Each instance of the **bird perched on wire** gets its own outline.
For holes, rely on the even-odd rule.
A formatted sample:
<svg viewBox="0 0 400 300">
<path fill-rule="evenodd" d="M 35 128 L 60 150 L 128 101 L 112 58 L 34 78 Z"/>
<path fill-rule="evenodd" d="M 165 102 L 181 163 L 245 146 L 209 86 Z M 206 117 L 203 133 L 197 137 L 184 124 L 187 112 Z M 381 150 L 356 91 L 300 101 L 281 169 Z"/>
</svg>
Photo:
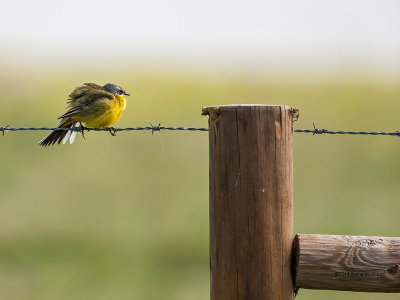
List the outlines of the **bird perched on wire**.
<svg viewBox="0 0 400 300">
<path fill-rule="evenodd" d="M 76 127 L 83 126 L 91 128 L 106 128 L 114 124 L 120 117 L 126 106 L 126 100 L 124 96 L 131 96 L 120 87 L 114 84 L 108 83 L 103 86 L 98 85 L 94 83 L 85 83 L 74 90 L 69 96 L 67 103 L 67 112 L 59 117 L 61 121 L 57 128 L 69 128 L 73 129 Z M 69 139 L 72 145 L 76 135 L 76 131 L 72 130 L 54 130 L 43 138 L 37 145 L 47 146 L 63 142 L 64 145 Z"/>
</svg>

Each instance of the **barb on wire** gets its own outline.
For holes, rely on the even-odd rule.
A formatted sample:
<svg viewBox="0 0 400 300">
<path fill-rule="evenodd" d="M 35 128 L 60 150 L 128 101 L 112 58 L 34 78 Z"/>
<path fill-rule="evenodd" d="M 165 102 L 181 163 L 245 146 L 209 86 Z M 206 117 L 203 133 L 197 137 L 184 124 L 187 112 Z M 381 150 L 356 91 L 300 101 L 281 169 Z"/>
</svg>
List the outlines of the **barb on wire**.
<svg viewBox="0 0 400 300">
<path fill-rule="evenodd" d="M 322 134 L 327 132 L 327 130 L 325 129 L 320 129 L 316 128 L 316 126 L 314 122 L 313 125 L 314 129 L 313 131 L 313 135 L 318 134 Z"/>
<path fill-rule="evenodd" d="M 150 124 L 152 128 L 152 135 L 154 135 L 154 131 L 160 131 L 160 125 L 161 125 L 159 122 L 158 126 L 154 126 L 150 121 Z"/>
<path fill-rule="evenodd" d="M 11 125 L 8 125 L 4 127 L 0 127 L 0 128 L 2 132 L 3 137 L 5 133 L 5 130 L 7 130 L 7 128 Z"/>
<path fill-rule="evenodd" d="M 208 128 L 184 127 L 167 126 L 163 126 L 159 123 L 158 125 L 154 125 L 150 121 L 150 126 L 142 127 L 138 127 L 116 128 L 112 127 L 106 128 L 96 128 L 76 127 L 72 128 L 34 127 L 10 127 L 10 125 L 4 126 L 0 126 L 0 131 L 4 137 L 5 132 L 10 131 L 49 131 L 53 130 L 58 131 L 66 131 L 70 130 L 78 132 L 89 131 L 105 131 L 109 132 L 114 136 L 117 132 L 124 131 L 134 131 L 151 130 L 152 134 L 156 131 L 166 130 L 175 131 L 208 131 Z M 313 129 L 295 129 L 294 132 L 299 133 L 312 133 L 313 135 L 324 134 L 338 134 L 361 135 L 377 135 L 396 136 L 400 136 L 400 131 L 390 132 L 378 132 L 356 131 L 333 131 L 325 129 L 320 129 L 316 127 L 315 123 L 313 123 Z"/>
</svg>

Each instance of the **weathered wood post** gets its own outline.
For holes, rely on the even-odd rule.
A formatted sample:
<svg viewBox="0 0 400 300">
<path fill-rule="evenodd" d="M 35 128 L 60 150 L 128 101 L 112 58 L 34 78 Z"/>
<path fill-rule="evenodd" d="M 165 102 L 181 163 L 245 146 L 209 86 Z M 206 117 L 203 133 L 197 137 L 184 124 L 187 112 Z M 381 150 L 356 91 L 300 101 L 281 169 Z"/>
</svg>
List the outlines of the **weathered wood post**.
<svg viewBox="0 0 400 300">
<path fill-rule="evenodd" d="M 291 272 L 291 251 L 293 239 L 293 178 L 292 155 L 293 116 L 297 114 L 297 110 L 284 106 L 254 105 L 230 105 L 203 108 L 203 114 L 209 115 L 209 134 L 210 210 L 210 250 L 211 300 L 283 300 L 294 299 Z"/>
</svg>

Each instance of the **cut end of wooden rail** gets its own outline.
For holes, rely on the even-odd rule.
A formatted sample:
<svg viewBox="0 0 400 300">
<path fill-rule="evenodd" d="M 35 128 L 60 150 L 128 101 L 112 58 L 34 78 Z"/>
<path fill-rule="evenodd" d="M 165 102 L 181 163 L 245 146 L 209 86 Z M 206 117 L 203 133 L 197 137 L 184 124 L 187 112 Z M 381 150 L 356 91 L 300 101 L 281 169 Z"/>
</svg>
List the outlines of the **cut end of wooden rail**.
<svg viewBox="0 0 400 300">
<path fill-rule="evenodd" d="M 337 235 L 303 234 L 297 234 L 294 241 L 292 271 L 293 269 L 295 280 L 295 287 L 299 288 L 348 291 L 371 292 L 400 293 L 400 238 L 394 237 L 357 236 Z"/>
<path fill-rule="evenodd" d="M 292 254 L 292 263 L 291 267 L 292 277 L 293 284 L 295 289 L 298 288 L 296 281 L 297 273 L 297 268 L 299 264 L 299 245 L 300 235 L 298 234 L 296 234 L 294 240 L 293 239 Z"/>
</svg>

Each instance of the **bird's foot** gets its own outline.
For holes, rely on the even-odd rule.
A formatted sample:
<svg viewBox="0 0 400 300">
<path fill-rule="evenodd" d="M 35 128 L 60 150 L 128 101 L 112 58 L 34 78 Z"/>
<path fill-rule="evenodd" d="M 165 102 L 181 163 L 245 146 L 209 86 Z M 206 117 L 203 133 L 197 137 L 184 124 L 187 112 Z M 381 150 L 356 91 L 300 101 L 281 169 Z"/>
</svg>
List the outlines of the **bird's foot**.
<svg viewBox="0 0 400 300">
<path fill-rule="evenodd" d="M 113 127 L 108 127 L 108 129 L 110 133 L 112 136 L 116 136 L 116 134 L 117 130 Z"/>
<path fill-rule="evenodd" d="M 85 130 L 89 131 L 89 129 L 85 127 L 81 124 L 80 123 L 80 128 L 81 130 L 80 131 L 82 135 L 82 136 L 85 140 L 84 132 Z"/>
</svg>

